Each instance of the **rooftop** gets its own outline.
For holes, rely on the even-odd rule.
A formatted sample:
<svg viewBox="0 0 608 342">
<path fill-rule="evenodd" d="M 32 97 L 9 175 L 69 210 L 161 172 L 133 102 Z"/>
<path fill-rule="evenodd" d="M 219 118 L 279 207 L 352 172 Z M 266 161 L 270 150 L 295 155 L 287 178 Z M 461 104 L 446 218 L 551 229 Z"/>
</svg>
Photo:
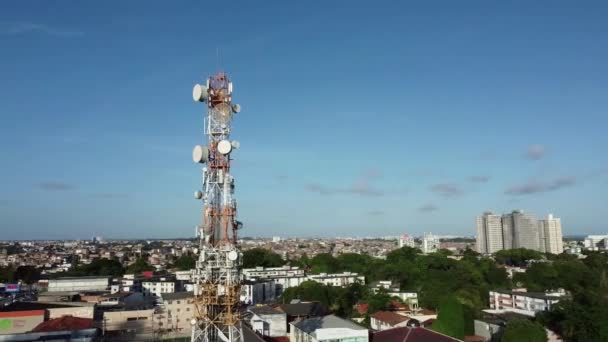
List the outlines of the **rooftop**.
<svg viewBox="0 0 608 342">
<path fill-rule="evenodd" d="M 69 301 L 64 304 L 51 303 L 31 302 L 15 302 L 10 305 L 5 307 L 0 307 L 0 312 L 12 312 L 19 311 L 38 310 L 42 310 L 56 308 L 67 308 L 75 306 L 73 305 L 69 305 Z"/>
<path fill-rule="evenodd" d="M 327 312 L 326 308 L 319 302 L 300 302 L 302 303 L 286 304 L 281 304 L 278 309 L 284 312 L 289 316 L 294 316 L 298 317 L 307 316 L 321 316 L 326 314 Z"/>
<path fill-rule="evenodd" d="M 285 313 L 278 309 L 265 305 L 263 306 L 258 306 L 250 308 L 249 307 L 249 311 L 257 315 L 285 315 Z"/>
<path fill-rule="evenodd" d="M 334 315 L 328 315 L 321 317 L 315 317 L 300 321 L 292 324 L 299 329 L 309 334 L 313 333 L 318 329 L 323 329 L 342 328 L 356 330 L 367 330 L 366 328 L 355 323 L 351 321 L 340 318 Z"/>
<path fill-rule="evenodd" d="M 447 336 L 425 328 L 417 327 L 400 327 L 377 332 L 371 334 L 370 342 L 449 342 L 462 341 L 457 339 Z"/>
<path fill-rule="evenodd" d="M 193 298 L 194 296 L 193 292 L 177 292 L 173 293 L 162 293 L 161 296 L 163 300 L 175 300 Z"/>
<path fill-rule="evenodd" d="M 541 292 L 529 292 L 519 291 L 499 290 L 492 291 L 497 293 L 514 295 L 530 297 L 530 298 L 543 299 L 555 300 L 559 299 L 563 295 L 557 294 L 549 294 Z"/>
<path fill-rule="evenodd" d="M 112 277 L 106 276 L 73 276 L 69 277 L 60 277 L 52 279 L 49 279 L 49 281 L 77 280 L 85 280 L 100 279 L 104 279 L 108 280 Z"/>
<path fill-rule="evenodd" d="M 32 330 L 34 332 L 41 332 L 64 331 L 68 331 L 89 329 L 93 328 L 94 319 L 91 319 L 68 316 L 64 316 L 59 318 L 49 320 L 41 323 Z"/>
<path fill-rule="evenodd" d="M 404 316 L 388 311 L 378 311 L 372 315 L 373 318 L 393 326 L 398 324 L 409 320 L 409 317 Z"/>
</svg>

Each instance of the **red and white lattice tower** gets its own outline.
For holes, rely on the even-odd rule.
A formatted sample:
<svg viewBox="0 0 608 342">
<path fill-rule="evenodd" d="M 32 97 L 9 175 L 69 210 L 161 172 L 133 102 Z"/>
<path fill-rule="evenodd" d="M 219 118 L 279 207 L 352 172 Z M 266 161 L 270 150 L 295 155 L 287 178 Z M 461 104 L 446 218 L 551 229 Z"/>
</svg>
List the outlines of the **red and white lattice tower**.
<svg viewBox="0 0 608 342">
<path fill-rule="evenodd" d="M 192 323 L 192 341 L 210 342 L 221 341 L 239 342 L 243 340 L 239 307 L 242 254 L 237 244 L 237 230 L 243 226 L 237 219 L 237 204 L 234 198 L 235 180 L 230 173 L 232 152 L 239 147 L 239 143 L 230 139 L 232 115 L 240 111 L 239 105 L 232 103 L 232 84 L 225 73 L 221 72 L 213 76 L 209 77 L 205 85 L 195 84 L 193 91 L 193 100 L 207 104 L 207 110 L 204 124 L 204 128 L 207 139 L 207 145 L 198 145 L 194 147 L 192 158 L 195 163 L 207 164 L 202 170 L 203 189 L 195 192 L 195 198 L 203 200 L 202 224 L 197 227 L 197 233 L 200 238 L 199 254 L 194 275 L 196 313 Z"/>
</svg>

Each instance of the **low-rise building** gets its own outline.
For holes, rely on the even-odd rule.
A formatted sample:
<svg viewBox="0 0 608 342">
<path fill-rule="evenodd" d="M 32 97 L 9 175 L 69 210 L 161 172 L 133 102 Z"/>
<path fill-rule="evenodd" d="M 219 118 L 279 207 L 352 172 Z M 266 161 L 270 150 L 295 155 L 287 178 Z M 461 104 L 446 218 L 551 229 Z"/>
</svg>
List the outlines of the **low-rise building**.
<svg viewBox="0 0 608 342">
<path fill-rule="evenodd" d="M 65 277 L 54 279 L 50 279 L 48 283 L 48 292 L 88 291 L 104 291 L 109 289 L 110 281 L 110 277 L 88 276 L 84 276 L 82 277 Z"/>
<path fill-rule="evenodd" d="M 277 288 L 273 280 L 261 280 L 257 281 L 245 281 L 241 284 L 241 288 L 240 301 L 245 304 L 252 305 L 269 302 L 275 300 L 277 295 Z"/>
<path fill-rule="evenodd" d="M 370 326 L 373 330 L 380 331 L 400 327 L 406 326 L 410 318 L 390 311 L 378 311 L 371 315 L 370 320 Z"/>
<path fill-rule="evenodd" d="M 487 312 L 493 312 L 510 311 L 534 317 L 537 312 L 550 310 L 565 294 L 565 292 L 555 292 L 543 293 L 520 291 L 494 290 L 489 292 L 489 303 L 491 311 Z"/>
<path fill-rule="evenodd" d="M 351 321 L 340 318 L 334 315 L 328 315 L 321 317 L 316 317 L 292 323 L 290 323 L 291 328 L 290 337 L 290 341 L 295 342 L 321 342 L 325 341 L 330 342 L 369 342 L 369 333 L 368 329 Z"/>
<path fill-rule="evenodd" d="M 308 280 L 307 276 L 303 275 L 295 275 L 293 276 L 277 276 L 270 278 L 263 278 L 265 279 L 274 281 L 277 288 L 277 295 L 281 295 L 284 290 L 291 287 L 295 287 L 299 286 L 304 282 Z"/>
<path fill-rule="evenodd" d="M 355 283 L 365 284 L 365 277 L 357 273 L 349 272 L 345 272 L 341 273 L 331 274 L 323 273 L 315 275 L 308 275 L 308 279 L 314 281 L 327 285 L 339 287 L 345 287 Z"/>
<path fill-rule="evenodd" d="M 304 270 L 298 267 L 292 266 L 284 266 L 282 267 L 266 267 L 246 268 L 242 269 L 242 273 L 245 279 L 265 279 L 279 277 L 304 276 L 305 274 Z"/>
<path fill-rule="evenodd" d="M 123 332 L 133 334 L 152 334 L 154 330 L 153 315 L 154 317 L 154 309 L 149 309 L 145 310 L 127 310 L 107 311 L 103 312 L 102 325 L 102 329 L 106 332 Z"/>
<path fill-rule="evenodd" d="M 16 334 L 28 332 L 30 331 L 44 321 L 45 315 L 45 310 L 23 310 L 21 309 L 8 307 L 3 309 L 0 312 L 0 335 Z"/>
<path fill-rule="evenodd" d="M 190 321 L 194 318 L 196 309 L 194 302 L 194 296 L 193 292 L 176 292 L 174 293 L 165 293 L 161 295 L 162 301 L 161 308 L 156 311 L 155 318 L 158 329 L 174 335 L 188 336 L 191 332 L 191 328 Z"/>
<path fill-rule="evenodd" d="M 178 271 L 174 272 L 176 277 L 176 280 L 181 281 L 191 282 L 193 281 L 193 277 L 192 276 L 195 270 L 180 270 L 182 271 Z"/>
<path fill-rule="evenodd" d="M 398 285 L 393 284 L 391 280 L 380 280 L 370 284 L 370 290 L 375 294 L 382 290 L 392 297 L 397 297 L 406 304 L 413 310 L 418 310 L 418 296 L 416 292 L 409 292 L 401 291 Z"/>
<path fill-rule="evenodd" d="M 176 288 L 176 283 L 174 280 L 162 277 L 164 278 L 152 279 L 147 279 L 142 282 L 142 291 L 144 296 L 148 296 L 161 297 L 162 294 L 175 292 Z"/>
<path fill-rule="evenodd" d="M 287 321 L 288 323 L 293 321 L 306 319 L 314 317 L 319 317 L 324 316 L 328 313 L 328 309 L 324 305 L 319 302 L 294 302 L 296 303 L 283 304 L 279 305 L 277 309 L 283 312 L 287 315 Z"/>
<path fill-rule="evenodd" d="M 121 306 L 127 309 L 143 309 L 145 306 L 145 301 L 142 293 L 122 292 L 112 293 L 105 294 L 100 296 L 97 303 L 101 306 Z"/>
<path fill-rule="evenodd" d="M 287 336 L 287 314 L 269 306 L 250 307 L 249 312 L 253 313 L 250 321 L 250 325 L 254 331 L 263 336 L 274 337 Z"/>
</svg>

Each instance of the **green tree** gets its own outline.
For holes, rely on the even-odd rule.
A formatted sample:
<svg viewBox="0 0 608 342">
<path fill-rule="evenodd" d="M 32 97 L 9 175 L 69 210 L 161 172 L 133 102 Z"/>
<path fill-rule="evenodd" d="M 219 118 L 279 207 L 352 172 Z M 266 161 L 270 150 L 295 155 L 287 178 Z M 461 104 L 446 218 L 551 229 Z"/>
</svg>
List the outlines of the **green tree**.
<svg viewBox="0 0 608 342">
<path fill-rule="evenodd" d="M 312 273 L 334 273 L 340 271 L 340 266 L 338 260 L 330 254 L 326 253 L 322 253 L 315 256 L 311 259 L 310 264 Z"/>
<path fill-rule="evenodd" d="M 255 248 L 248 250 L 243 253 L 243 268 L 264 267 L 279 267 L 285 265 L 285 261 L 281 257 L 281 256 L 273 252 L 263 248 Z"/>
<path fill-rule="evenodd" d="M 445 256 L 452 256 L 454 254 L 451 250 L 445 249 L 440 249 L 436 252 L 439 254 Z"/>
<path fill-rule="evenodd" d="M 179 270 L 189 270 L 194 269 L 196 264 L 196 260 L 195 257 L 189 254 L 185 254 L 176 259 L 177 260 L 173 263 L 173 267 L 177 268 Z"/>
<path fill-rule="evenodd" d="M 40 278 L 41 271 L 33 266 L 19 266 L 15 271 L 15 280 L 20 280 L 27 284 L 32 284 L 37 282 Z"/>
<path fill-rule="evenodd" d="M 507 326 L 500 342 L 545 342 L 548 340 L 546 332 L 542 325 L 525 319 L 515 319 L 508 322 Z"/>
<path fill-rule="evenodd" d="M 332 306 L 337 298 L 335 295 L 339 288 L 335 288 L 313 281 L 305 281 L 300 286 L 287 288 L 283 294 L 281 300 L 286 303 L 287 303 L 294 299 L 298 299 L 306 301 L 317 301 L 322 303 L 327 307 L 332 307 Z"/>
<path fill-rule="evenodd" d="M 368 310 L 368 314 L 372 314 L 378 311 L 386 310 L 390 308 L 390 306 L 392 299 L 390 295 L 383 291 L 379 291 L 379 292 L 369 297 L 367 301 L 368 305 L 369 305 Z"/>
<path fill-rule="evenodd" d="M 69 271 L 59 273 L 55 273 L 50 277 L 55 278 L 70 276 L 122 276 L 124 273 L 124 269 L 119 261 L 115 259 L 97 259 L 88 264 L 78 265 Z"/>
<path fill-rule="evenodd" d="M 155 268 L 148 263 L 145 258 L 137 258 L 134 264 L 129 265 L 125 272 L 128 274 L 141 274 L 142 272 L 155 270 Z"/>
<path fill-rule="evenodd" d="M 3 282 L 9 283 L 13 282 L 15 279 L 15 270 L 10 266 L 6 266 L 8 267 L 0 267 L 0 282 L 5 283 Z"/>
<path fill-rule="evenodd" d="M 527 265 L 529 261 L 534 260 L 543 260 L 543 254 L 537 251 L 523 248 L 516 248 L 518 249 L 503 250 L 496 252 L 495 257 L 496 261 L 500 264 L 503 264 L 511 266 L 518 266 L 523 267 Z"/>
<path fill-rule="evenodd" d="M 450 297 L 441 303 L 438 314 L 437 320 L 433 323 L 432 328 L 433 330 L 458 339 L 464 339 L 465 333 L 465 323 L 463 306 L 455 297 Z"/>
</svg>

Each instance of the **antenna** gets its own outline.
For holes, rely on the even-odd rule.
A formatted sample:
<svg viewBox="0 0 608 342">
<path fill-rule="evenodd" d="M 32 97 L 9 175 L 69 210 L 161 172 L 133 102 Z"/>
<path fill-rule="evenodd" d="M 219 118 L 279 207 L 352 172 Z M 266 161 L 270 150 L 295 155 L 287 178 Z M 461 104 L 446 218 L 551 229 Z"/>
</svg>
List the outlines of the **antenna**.
<svg viewBox="0 0 608 342">
<path fill-rule="evenodd" d="M 220 53 L 219 47 L 216 47 L 216 70 L 219 71 L 221 70 L 220 67 L 221 66 Z"/>
</svg>

